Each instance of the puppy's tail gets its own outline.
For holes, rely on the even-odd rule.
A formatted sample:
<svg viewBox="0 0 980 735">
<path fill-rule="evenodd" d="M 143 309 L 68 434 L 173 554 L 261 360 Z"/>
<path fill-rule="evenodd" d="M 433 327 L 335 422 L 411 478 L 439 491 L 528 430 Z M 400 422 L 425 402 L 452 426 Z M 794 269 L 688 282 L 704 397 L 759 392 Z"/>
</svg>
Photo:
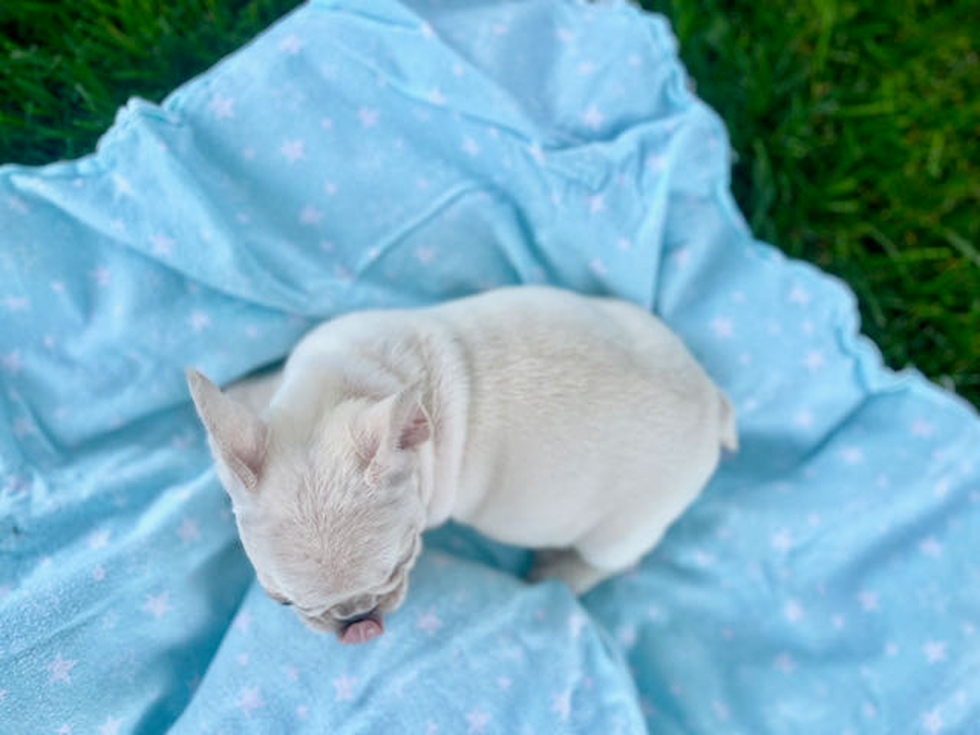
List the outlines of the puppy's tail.
<svg viewBox="0 0 980 735">
<path fill-rule="evenodd" d="M 737 428 L 737 421 L 735 412 L 727 396 L 719 390 L 718 392 L 719 402 L 719 419 L 721 432 L 721 443 L 723 447 L 731 452 L 735 452 L 739 449 L 739 444 Z"/>
</svg>

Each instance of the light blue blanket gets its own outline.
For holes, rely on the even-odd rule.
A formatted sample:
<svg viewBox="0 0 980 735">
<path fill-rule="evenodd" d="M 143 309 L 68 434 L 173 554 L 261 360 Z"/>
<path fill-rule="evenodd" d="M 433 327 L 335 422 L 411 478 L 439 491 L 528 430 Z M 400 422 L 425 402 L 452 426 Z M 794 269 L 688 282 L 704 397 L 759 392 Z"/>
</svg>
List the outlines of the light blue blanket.
<svg viewBox="0 0 980 735">
<path fill-rule="evenodd" d="M 667 23 L 624 4 L 592 6 L 568 2 L 347 0 L 306 5 L 162 103 L 130 102 L 92 155 L 72 163 L 0 169 L 0 729 L 5 733 L 469 733 L 980 733 L 980 422 L 970 407 L 911 373 L 891 374 L 858 329 L 854 298 L 840 283 L 753 240 L 728 192 L 729 146 L 721 121 L 688 90 Z M 318 320 L 364 306 L 424 304 L 514 282 L 549 282 L 584 292 L 616 294 L 654 309 L 681 336 L 737 404 L 743 446 L 643 565 L 577 601 L 558 582 L 529 586 L 520 579 L 529 555 L 453 526 L 431 533 L 405 603 L 378 641 L 350 648 L 310 631 L 260 592 L 239 546 L 227 501 L 217 482 L 180 371 L 192 363 L 223 383 L 275 362 Z"/>
</svg>

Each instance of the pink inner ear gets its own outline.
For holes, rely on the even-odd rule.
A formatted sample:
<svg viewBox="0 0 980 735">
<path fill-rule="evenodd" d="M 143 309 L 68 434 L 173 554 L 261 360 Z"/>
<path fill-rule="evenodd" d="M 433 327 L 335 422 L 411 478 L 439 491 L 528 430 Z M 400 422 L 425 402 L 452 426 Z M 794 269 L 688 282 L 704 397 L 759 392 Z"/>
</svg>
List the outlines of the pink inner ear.
<svg viewBox="0 0 980 735">
<path fill-rule="evenodd" d="M 411 449 L 419 445 L 429 439 L 430 433 L 429 421 L 420 407 L 414 410 L 410 419 L 406 426 L 402 430 L 399 439 L 398 448 L 403 449 Z"/>
</svg>

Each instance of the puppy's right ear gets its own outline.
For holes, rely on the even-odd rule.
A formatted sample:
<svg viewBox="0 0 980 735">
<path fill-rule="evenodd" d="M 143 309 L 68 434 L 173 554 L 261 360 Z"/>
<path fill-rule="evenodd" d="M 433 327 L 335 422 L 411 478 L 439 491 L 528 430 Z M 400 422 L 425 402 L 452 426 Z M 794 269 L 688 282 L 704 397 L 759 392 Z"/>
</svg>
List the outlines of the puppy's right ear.
<svg viewBox="0 0 980 735">
<path fill-rule="evenodd" d="M 257 486 L 266 454 L 267 429 L 264 423 L 247 408 L 222 393 L 212 381 L 193 368 L 186 368 L 185 373 L 190 391 L 199 416 L 207 431 L 215 459 L 224 463 L 247 491 L 252 492 Z"/>
</svg>

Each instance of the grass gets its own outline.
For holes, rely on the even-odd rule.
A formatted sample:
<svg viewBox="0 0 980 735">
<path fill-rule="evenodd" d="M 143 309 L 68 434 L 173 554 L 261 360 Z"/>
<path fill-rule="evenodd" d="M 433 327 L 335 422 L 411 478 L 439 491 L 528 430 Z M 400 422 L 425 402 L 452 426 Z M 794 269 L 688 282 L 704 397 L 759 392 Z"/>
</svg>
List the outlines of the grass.
<svg viewBox="0 0 980 735">
<path fill-rule="evenodd" d="M 735 0 L 644 0 L 644 6 L 670 16 L 681 43 L 681 54 L 703 97 L 725 118 L 738 156 L 733 175 L 735 196 L 758 236 L 845 279 L 858 295 L 866 330 L 895 368 L 911 363 L 980 407 L 980 63 L 974 0 L 807 0 L 749 4 Z M 40 163 L 86 154 L 112 120 L 116 109 L 132 94 L 155 100 L 234 49 L 298 3 L 294 0 L 88 0 L 82 3 L 6 0 L 0 13 L 0 162 Z"/>
<path fill-rule="evenodd" d="M 974 0 L 812 0 L 748 3 L 735 0 L 648 0 L 644 5 L 670 16 L 681 44 L 681 55 L 702 96 L 725 120 L 739 158 L 733 172 L 733 190 L 756 235 L 845 279 L 859 297 L 864 331 L 877 342 L 890 366 L 901 367 L 911 363 L 945 387 L 954 389 L 980 407 L 980 33 Z"/>
</svg>

